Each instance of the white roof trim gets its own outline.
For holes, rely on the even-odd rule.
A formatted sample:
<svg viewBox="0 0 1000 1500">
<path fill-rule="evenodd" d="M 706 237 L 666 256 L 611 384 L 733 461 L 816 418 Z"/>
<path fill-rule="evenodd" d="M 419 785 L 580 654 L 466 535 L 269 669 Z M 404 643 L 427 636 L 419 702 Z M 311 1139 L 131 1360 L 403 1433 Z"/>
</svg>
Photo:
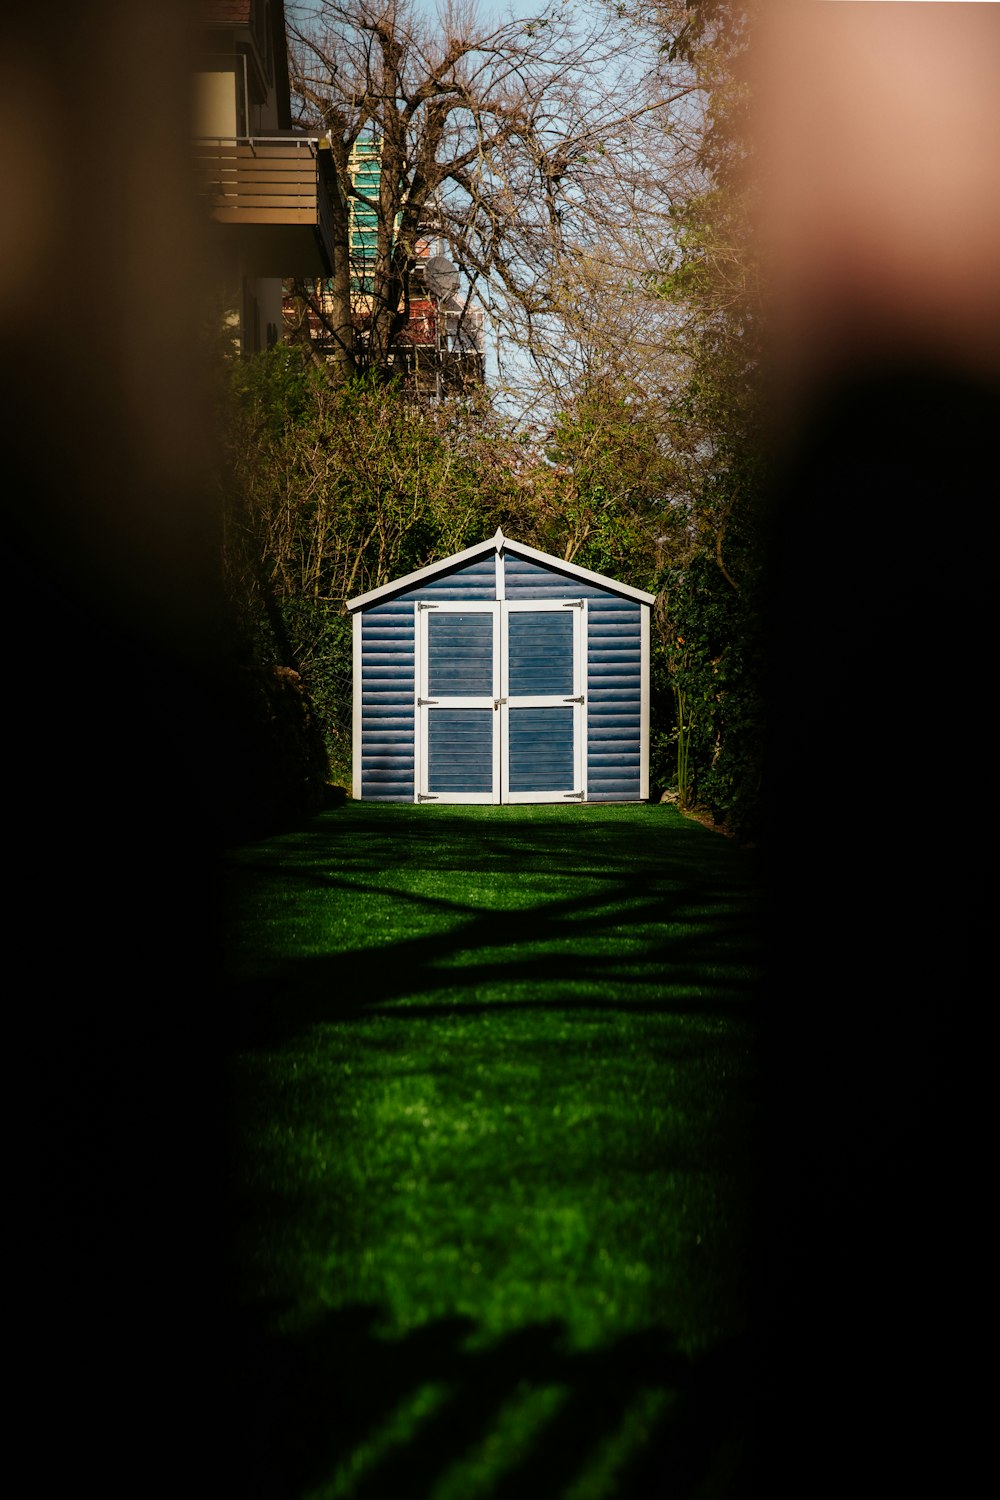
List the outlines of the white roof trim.
<svg viewBox="0 0 1000 1500">
<path fill-rule="evenodd" d="M 598 573 L 560 559 L 524 544 L 503 538 L 502 542 L 505 549 L 528 559 L 534 560 L 553 567 L 557 570 L 582 580 L 628 596 L 644 603 L 653 604 L 657 596 L 619 582 Z"/>
<path fill-rule="evenodd" d="M 654 604 L 656 596 L 558 558 L 527 545 L 510 540 L 498 529 L 494 537 L 347 601 L 346 607 L 349 612 L 353 612 L 374 602 L 408 590 L 428 579 L 491 551 L 498 553 L 503 550 L 546 565 L 562 573 L 647 604 Z"/>
<path fill-rule="evenodd" d="M 448 568 L 470 560 L 489 551 L 499 551 L 504 542 L 500 529 L 492 539 L 461 551 L 445 559 L 427 566 L 347 601 L 346 608 L 351 612 L 376 600 L 408 589 Z"/>
</svg>

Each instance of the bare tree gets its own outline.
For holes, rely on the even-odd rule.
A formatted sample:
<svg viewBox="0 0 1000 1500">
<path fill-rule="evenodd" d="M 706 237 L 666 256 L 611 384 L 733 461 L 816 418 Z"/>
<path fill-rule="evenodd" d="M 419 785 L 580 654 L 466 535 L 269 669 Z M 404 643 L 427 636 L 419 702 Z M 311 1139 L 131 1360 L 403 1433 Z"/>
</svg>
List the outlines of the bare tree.
<svg viewBox="0 0 1000 1500">
<path fill-rule="evenodd" d="M 620 8 L 551 3 L 534 18 L 482 24 L 471 2 L 444 0 L 434 21 L 418 15 L 411 0 L 322 0 L 291 26 L 292 77 L 303 121 L 329 134 L 341 196 L 336 227 L 338 258 L 322 302 L 308 286 L 299 284 L 300 309 L 321 318 L 344 375 L 365 367 L 388 374 L 409 315 L 410 278 L 419 239 L 431 218 L 504 339 L 516 341 L 558 384 L 567 360 L 591 357 L 595 340 L 611 347 L 615 328 L 644 326 L 650 348 L 657 342 L 650 297 L 638 313 L 640 293 L 663 261 L 672 193 L 691 160 L 698 115 L 697 84 L 684 64 L 666 66 L 642 25 L 621 26 Z M 365 342 L 357 340 L 357 280 L 352 311 L 351 205 L 374 216 L 374 234 L 365 268 Z M 377 146 L 377 188 L 352 172 L 352 154 L 359 143 Z"/>
</svg>

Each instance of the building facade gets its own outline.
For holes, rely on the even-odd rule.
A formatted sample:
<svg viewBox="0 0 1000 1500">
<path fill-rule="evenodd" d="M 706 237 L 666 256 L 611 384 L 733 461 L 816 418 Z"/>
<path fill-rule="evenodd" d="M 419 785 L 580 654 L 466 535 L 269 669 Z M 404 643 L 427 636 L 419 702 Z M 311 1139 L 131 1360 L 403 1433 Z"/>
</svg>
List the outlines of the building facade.
<svg viewBox="0 0 1000 1500">
<path fill-rule="evenodd" d="M 327 143 L 321 137 L 292 130 L 283 0 L 203 0 L 195 81 L 195 150 L 200 190 L 208 206 L 216 248 L 224 316 L 235 350 L 247 355 L 274 344 L 283 334 L 283 278 L 329 275 L 333 263 L 331 192 L 336 192 Z"/>
</svg>

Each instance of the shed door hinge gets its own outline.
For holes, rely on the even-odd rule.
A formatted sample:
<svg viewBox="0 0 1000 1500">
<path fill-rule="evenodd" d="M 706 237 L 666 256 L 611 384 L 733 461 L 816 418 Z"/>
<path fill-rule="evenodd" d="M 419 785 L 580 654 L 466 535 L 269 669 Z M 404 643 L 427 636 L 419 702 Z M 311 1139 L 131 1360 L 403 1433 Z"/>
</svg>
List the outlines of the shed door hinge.
<svg viewBox="0 0 1000 1500">
<path fill-rule="evenodd" d="M 433 705 L 437 706 L 439 700 L 424 699 L 424 698 L 418 696 L 417 700 L 417 706 Z"/>
<path fill-rule="evenodd" d="M 568 601 L 564 601 L 563 607 L 568 608 L 578 608 L 582 610 L 584 606 L 584 600 L 580 599 L 581 600 Z"/>
<path fill-rule="evenodd" d="M 428 610 L 438 608 L 438 603 L 423 601 L 417 601 L 417 610 Z"/>
<path fill-rule="evenodd" d="M 575 697 L 568 697 L 563 700 L 566 703 L 577 703 L 582 704 L 585 702 L 585 698 L 582 694 Z"/>
<path fill-rule="evenodd" d="M 581 790 L 581 791 L 565 794 L 564 793 L 565 800 L 570 800 L 577 799 L 583 801 L 585 793 Z"/>
<path fill-rule="evenodd" d="M 439 797 L 435 794 L 426 794 L 418 793 L 416 801 L 421 802 L 433 800 L 439 800 Z"/>
</svg>

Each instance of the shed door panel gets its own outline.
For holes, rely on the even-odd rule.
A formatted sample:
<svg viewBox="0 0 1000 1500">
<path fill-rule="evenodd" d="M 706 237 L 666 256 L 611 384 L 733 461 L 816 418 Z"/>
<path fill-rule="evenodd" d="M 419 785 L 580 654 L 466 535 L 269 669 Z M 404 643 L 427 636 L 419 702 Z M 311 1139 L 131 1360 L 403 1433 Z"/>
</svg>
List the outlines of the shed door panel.
<svg viewBox="0 0 1000 1500">
<path fill-rule="evenodd" d="M 563 793 L 574 790 L 576 765 L 574 754 L 574 710 L 572 706 L 555 707 L 510 707 L 508 715 L 508 790 L 512 795 L 548 792 Z"/>
<path fill-rule="evenodd" d="M 574 694 L 574 615 L 572 610 L 546 611 L 533 610 L 508 611 L 507 622 L 508 662 L 508 696 L 569 695 Z"/>
<path fill-rule="evenodd" d="M 500 674 L 500 630 L 499 604 L 475 601 L 467 603 L 421 604 L 417 610 L 418 676 L 418 738 L 416 758 L 417 798 L 455 803 L 492 803 L 500 800 L 500 741 L 498 705 Z"/>
<path fill-rule="evenodd" d="M 432 795 L 451 793 L 492 795 L 494 788 L 494 759 L 493 748 L 495 713 L 492 707 L 485 709 L 431 708 L 427 716 L 427 790 Z"/>
<path fill-rule="evenodd" d="M 583 676 L 586 632 L 586 606 L 580 601 L 515 601 L 504 602 L 505 644 L 502 667 L 501 726 L 502 802 L 585 800 L 584 763 L 586 716 Z"/>
<path fill-rule="evenodd" d="M 435 611 L 427 615 L 428 642 L 427 647 L 428 669 L 428 697 L 494 697 L 494 618 L 492 613 Z"/>
</svg>

